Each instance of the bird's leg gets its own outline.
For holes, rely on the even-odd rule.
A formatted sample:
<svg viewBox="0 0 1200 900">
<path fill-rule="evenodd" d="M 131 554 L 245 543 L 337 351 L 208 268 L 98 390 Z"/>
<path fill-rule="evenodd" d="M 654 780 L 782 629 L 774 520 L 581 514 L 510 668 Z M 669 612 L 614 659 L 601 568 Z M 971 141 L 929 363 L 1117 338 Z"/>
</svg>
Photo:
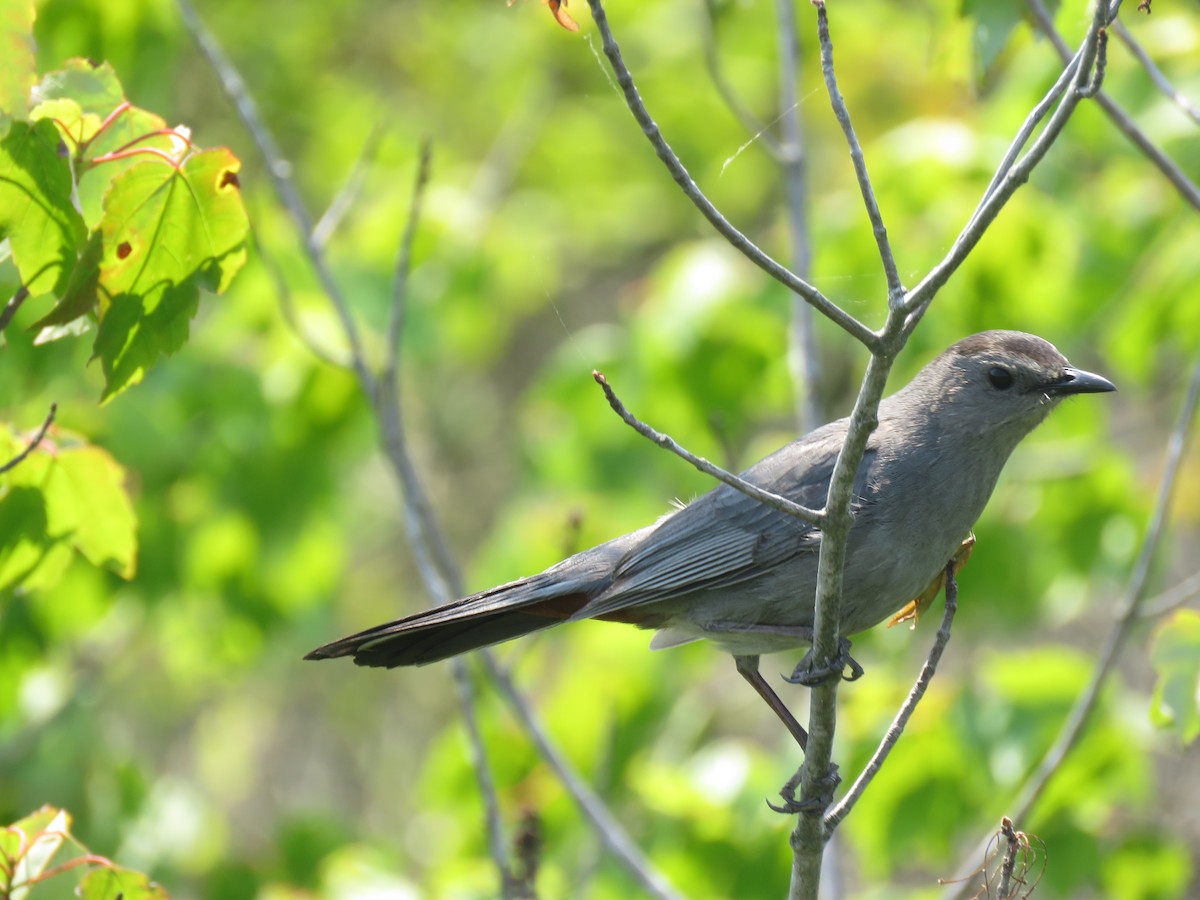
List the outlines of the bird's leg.
<svg viewBox="0 0 1200 900">
<path fill-rule="evenodd" d="M 783 676 L 786 682 L 812 687 L 833 679 L 843 678 L 848 681 L 855 681 L 865 673 L 863 667 L 849 655 L 850 641 L 844 637 L 839 637 L 838 654 L 826 664 L 818 666 L 813 657 L 813 650 L 809 650 L 790 676 Z M 849 675 L 844 671 L 849 667 Z"/>
<path fill-rule="evenodd" d="M 815 795 L 807 799 L 801 800 L 796 798 L 796 789 L 800 786 L 802 769 L 798 770 L 779 791 L 784 803 L 777 805 L 768 801 L 768 805 L 772 810 L 782 814 L 796 814 L 802 812 L 823 812 L 832 802 L 834 792 L 842 780 L 839 774 L 839 766 L 832 762 L 825 775 L 814 783 L 814 787 L 818 789 Z"/>
<path fill-rule="evenodd" d="M 759 656 L 733 656 L 737 670 L 775 713 L 796 740 L 802 751 L 806 751 L 807 733 L 795 718 L 788 708 L 759 672 Z"/>
</svg>

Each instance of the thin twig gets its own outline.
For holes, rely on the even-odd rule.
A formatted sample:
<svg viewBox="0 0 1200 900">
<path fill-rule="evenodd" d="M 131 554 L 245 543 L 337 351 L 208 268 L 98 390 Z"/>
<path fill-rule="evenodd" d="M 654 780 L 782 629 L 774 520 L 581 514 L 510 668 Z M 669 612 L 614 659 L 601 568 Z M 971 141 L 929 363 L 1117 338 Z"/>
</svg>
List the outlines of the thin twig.
<svg viewBox="0 0 1200 900">
<path fill-rule="evenodd" d="M 1011 142 L 1009 148 L 997 168 L 967 226 L 970 226 L 978 216 L 980 210 L 992 196 L 1018 158 L 1021 151 L 1033 135 L 1038 125 L 1055 105 L 1072 82 L 1081 56 L 1081 52 L 1070 60 L 1041 101 L 1029 113 Z"/>
<path fill-rule="evenodd" d="M 1138 615 L 1144 619 L 1160 617 L 1182 606 L 1200 594 L 1200 571 L 1172 588 L 1144 601 Z"/>
<path fill-rule="evenodd" d="M 706 15 L 702 38 L 706 70 L 721 99 L 746 130 L 760 142 L 770 155 L 777 160 L 782 158 L 782 149 L 780 144 L 770 132 L 767 125 L 763 122 L 743 103 L 725 77 L 720 60 L 717 36 L 717 14 L 715 0 L 704 0 Z"/>
<path fill-rule="evenodd" d="M 507 671 L 498 664 L 493 654 L 484 651 L 481 655 L 488 673 L 510 704 L 541 755 L 554 771 L 577 805 L 591 821 L 603 843 L 637 880 L 647 895 L 664 900 L 672 900 L 679 896 L 660 874 L 652 867 L 641 851 L 611 814 L 606 806 L 574 771 L 551 742 L 518 691 Z"/>
<path fill-rule="evenodd" d="M 955 578 L 955 565 L 952 560 L 946 567 L 945 606 L 942 620 L 926 660 L 912 689 L 888 729 L 878 748 L 842 800 L 831 809 L 825 818 L 826 831 L 831 831 L 837 827 L 861 797 L 866 788 L 876 775 L 899 739 L 918 704 L 924 695 L 936 671 L 937 666 L 950 637 L 952 622 L 956 612 L 958 590 Z"/>
<path fill-rule="evenodd" d="M 202 24 L 188 0 L 176 0 L 190 32 L 216 72 L 265 159 L 280 201 L 290 213 L 296 233 L 303 241 L 309 259 L 320 278 L 328 300 L 335 309 L 350 349 L 351 363 L 363 391 L 380 424 L 386 452 L 402 489 L 402 503 L 415 557 L 421 561 L 424 548 L 441 549 L 436 572 L 432 565 L 423 566 L 427 588 L 437 601 L 445 602 L 452 598 L 447 590 L 448 582 L 454 580 L 453 567 L 443 541 L 437 539 L 438 530 L 402 440 L 399 406 L 390 390 L 386 402 L 380 385 L 366 360 L 354 318 L 340 288 L 324 260 L 322 249 L 316 240 L 303 203 L 285 172 L 289 169 L 240 76 L 214 38 Z M 473 689 L 463 660 L 455 660 L 452 669 L 470 746 L 472 765 L 483 801 L 490 849 L 506 896 L 511 892 L 512 879 L 496 793 L 475 714 Z M 406 228 L 406 240 L 411 241 L 412 220 Z M 407 244 L 400 255 L 407 258 Z"/>
<path fill-rule="evenodd" d="M 877 418 L 878 407 L 895 357 L 906 339 L 902 331 L 903 313 L 896 307 L 890 308 L 883 335 L 886 350 L 871 356 L 850 417 L 846 437 L 831 476 L 819 555 L 813 629 L 812 658 L 816 665 L 828 664 L 839 652 L 839 624 L 844 565 L 851 521 L 850 504 L 853 494 L 853 482 Z M 840 678 L 811 687 L 807 745 L 800 775 L 802 801 L 816 801 L 832 770 L 832 748 L 836 722 L 836 702 Z M 793 857 L 788 900 L 815 900 L 818 894 L 826 835 L 822 808 L 815 804 L 811 812 L 801 812 L 791 836 Z"/>
<path fill-rule="evenodd" d="M 345 295 L 330 270 L 321 247 L 314 240 L 312 222 L 303 202 L 290 177 L 291 167 L 264 121 L 239 72 L 200 19 L 190 0 L 175 0 L 188 31 L 218 77 L 226 94 L 234 104 L 240 118 L 258 147 L 278 196 L 292 220 L 296 232 L 302 239 L 309 259 L 327 296 L 332 304 L 349 346 L 352 366 L 365 392 L 370 396 L 375 394 L 377 387 L 374 375 L 367 363 L 358 328 Z"/>
<path fill-rule="evenodd" d="M 588 0 L 594 21 L 602 37 L 602 47 L 624 96 L 627 105 L 660 159 L 685 195 L 728 242 L 752 262 L 795 293 L 871 350 L 878 346 L 878 337 L 872 330 L 824 296 L 820 291 L 767 254 L 727 220 L 703 193 L 669 145 L 647 110 L 608 23 L 607 17 L 600 0 Z"/>
<path fill-rule="evenodd" d="M 250 228 L 251 243 L 274 285 L 283 318 L 294 335 L 314 357 L 332 367 L 349 370 L 353 367 L 348 357 L 339 358 L 325 348 L 322 344 L 305 326 L 299 315 L 292 292 L 282 268 L 258 237 L 255 227 L 251 223 Z"/>
<path fill-rule="evenodd" d="M 1195 123 L 1200 125 L 1200 108 L 1188 97 L 1175 87 L 1120 20 L 1113 23 L 1113 29 L 1121 41 L 1145 70 L 1157 88 L 1189 118 Z"/>
<path fill-rule="evenodd" d="M 1139 616 L 1149 582 L 1151 567 L 1163 535 L 1182 459 L 1195 424 L 1197 406 L 1200 401 L 1200 354 L 1193 365 L 1186 395 L 1168 441 L 1166 459 L 1147 530 L 1114 624 L 1107 634 L 1091 678 L 1074 705 L 1053 745 L 1019 791 L 1010 817 L 1024 822 L 1049 783 L 1080 739 L 1095 709 L 1102 689 L 1113 669 L 1119 653 Z M 976 858 L 979 852 L 975 849 L 967 858 Z"/>
<path fill-rule="evenodd" d="M 19 286 L 5 306 L 0 312 L 0 333 L 5 330 L 23 303 L 29 296 L 28 288 L 23 284 Z"/>
<path fill-rule="evenodd" d="M 405 229 L 400 245 L 393 282 L 393 289 L 387 327 L 386 361 L 383 377 L 384 381 L 394 381 L 398 376 L 398 363 L 402 333 L 404 328 L 407 302 L 408 277 L 411 268 L 412 248 L 415 239 L 416 225 L 420 217 L 424 192 L 429 180 L 433 145 L 429 139 L 423 139 L 420 145 L 416 170 Z"/>
<path fill-rule="evenodd" d="M 326 287 L 346 330 L 356 374 L 380 424 L 385 453 L 402 489 L 406 532 L 424 584 L 435 603 L 461 596 L 461 577 L 448 552 L 440 529 L 408 451 L 396 391 L 396 379 L 379 382 L 374 376 L 363 357 L 355 323 L 330 275 Z M 541 731 L 527 703 L 496 664 L 493 655 L 485 650 L 480 653 L 488 670 L 527 729 L 540 752 L 566 786 L 601 839 L 640 882 L 657 897 L 675 897 L 596 797 L 580 787 L 582 782 Z M 258 118 L 243 82 L 199 21 L 187 0 L 177 0 L 188 24 L 213 66 L 217 68 L 248 128 L 259 128 L 256 138 L 273 174 L 286 170 L 286 163 L 278 156 L 265 152 L 276 145 Z M 455 678 L 464 711 L 476 774 L 484 800 L 489 832 L 499 817 L 487 766 L 477 764 L 485 758 L 471 707 L 473 700 L 461 661 L 455 661 Z M 303 206 L 293 204 L 293 221 L 315 266 L 321 258 L 319 248 L 313 246 Z M 490 841 L 505 892 L 511 885 L 506 846 L 499 857 L 495 848 L 504 842 L 493 837 Z M 397 266 L 397 275 L 406 279 L 411 239 L 406 228 Z M 399 346 L 404 318 L 402 310 L 393 313 L 394 348 Z M 287 195 L 299 202 L 287 179 L 276 177 L 275 182 L 287 206 Z M 402 304 L 406 294 L 403 284 L 396 284 L 393 300 Z M 328 273 L 322 262 L 317 271 Z M 419 190 L 415 192 L 414 203 L 419 203 Z"/>
<path fill-rule="evenodd" d="M 1193 207 L 1200 211 L 1200 188 L 1159 148 L 1140 130 L 1129 115 L 1105 91 L 1100 91 L 1094 99 L 1110 118 L 1119 131 L 1137 147 L 1162 173 L 1175 188 L 1183 199 Z M 1061 57 L 1065 59 L 1070 53 L 1041 0 L 1026 0 L 1040 30 L 1045 34 Z"/>
<path fill-rule="evenodd" d="M 810 509 L 782 496 L 763 489 L 691 453 L 669 436 L 657 431 L 633 416 L 624 405 L 602 373 L 594 370 L 593 378 L 601 387 L 612 409 L 631 427 L 658 446 L 675 454 L 703 472 L 767 506 L 816 526 L 821 526 L 824 518 L 820 511 Z"/>
<path fill-rule="evenodd" d="M 776 0 L 776 16 L 779 41 L 779 94 L 781 143 L 778 157 L 785 196 L 784 212 L 788 220 L 791 268 L 800 278 L 809 279 L 812 254 L 807 177 L 807 159 L 804 130 L 798 99 L 800 44 L 793 0 Z M 822 406 L 822 380 L 816 339 L 813 308 L 793 293 L 789 334 L 789 362 L 794 386 L 798 432 L 804 434 L 824 424 L 825 417 Z"/>
<path fill-rule="evenodd" d="M 897 306 L 903 302 L 903 288 L 880 209 L 868 174 L 862 148 L 853 127 L 848 109 L 838 87 L 833 60 L 833 49 L 829 31 L 827 10 L 824 0 L 814 0 L 813 4 L 816 8 L 819 46 L 821 50 L 822 72 L 834 114 L 843 132 L 849 149 L 856 178 L 873 233 L 887 283 L 889 307 Z"/>
<path fill-rule="evenodd" d="M 54 421 L 57 410 L 57 403 L 52 403 L 48 413 L 35 435 L 22 451 L 7 462 L 0 466 L 0 475 L 9 472 L 25 460 L 41 443 L 45 437 L 48 430 Z"/>
<path fill-rule="evenodd" d="M 314 226 L 312 237 L 314 245 L 324 248 L 360 195 L 371 167 L 377 154 L 386 130 L 386 126 L 381 119 L 374 124 L 354 165 L 345 182 Z"/>
<path fill-rule="evenodd" d="M 1011 892 L 1011 885 L 1016 863 L 1017 854 L 1021 843 L 1015 830 L 1012 820 L 1008 817 L 1002 818 L 1001 833 L 1006 843 L 1006 848 L 1000 870 L 1000 881 L 998 887 L 998 897 L 1002 900 L 1008 900 Z"/>
<path fill-rule="evenodd" d="M 911 333 L 936 294 L 972 251 L 995 218 L 1044 157 L 1057 139 L 1082 98 L 1078 89 L 1086 86 L 1096 53 L 1099 30 L 1108 24 L 1117 4 L 1110 7 L 1101 1 L 1097 6 L 1088 30 L 1076 55 L 1066 63 L 1073 71 L 1069 79 L 1073 89 L 1065 90 L 1057 108 L 1039 135 L 1022 158 L 1008 169 L 1000 180 L 988 193 L 947 254 L 909 293 L 902 307 L 911 315 L 904 328 Z"/>
</svg>

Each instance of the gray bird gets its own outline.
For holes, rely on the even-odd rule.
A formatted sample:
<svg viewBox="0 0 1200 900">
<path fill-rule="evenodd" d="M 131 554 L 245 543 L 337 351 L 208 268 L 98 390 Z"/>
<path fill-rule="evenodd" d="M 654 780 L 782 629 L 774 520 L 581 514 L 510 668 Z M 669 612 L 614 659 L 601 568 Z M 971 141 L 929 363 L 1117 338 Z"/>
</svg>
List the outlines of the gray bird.
<svg viewBox="0 0 1200 900">
<path fill-rule="evenodd" d="M 547 570 L 338 640 L 311 651 L 308 660 L 352 656 L 359 666 L 390 667 L 425 664 L 576 619 L 602 619 L 656 630 L 650 646 L 659 649 L 706 638 L 734 656 L 739 669 L 804 747 L 804 731 L 758 672 L 758 655 L 811 644 L 820 531 L 722 484 L 653 524 L 572 556 Z M 849 636 L 876 625 L 922 593 L 939 577 L 978 519 L 1012 450 L 1065 396 L 1116 390 L 1104 377 L 1074 368 L 1054 346 L 1039 337 L 1012 331 L 988 331 L 960 340 L 923 368 L 909 384 L 880 403 L 877 422 L 855 480 L 839 622 L 840 634 Z M 847 431 L 847 418 L 823 426 L 751 466 L 741 477 L 763 488 L 816 510 L 825 504 L 832 471 Z M 802 662 L 791 680 L 813 684 L 813 669 Z M 863 671 L 849 658 L 837 663 L 838 674 L 849 664 L 855 677 Z"/>
</svg>

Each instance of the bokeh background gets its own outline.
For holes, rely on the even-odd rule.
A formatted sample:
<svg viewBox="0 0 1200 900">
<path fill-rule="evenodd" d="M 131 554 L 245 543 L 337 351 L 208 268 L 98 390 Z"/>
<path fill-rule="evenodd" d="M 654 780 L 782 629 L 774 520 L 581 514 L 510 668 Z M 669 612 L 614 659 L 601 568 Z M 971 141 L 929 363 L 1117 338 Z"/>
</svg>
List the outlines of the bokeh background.
<svg viewBox="0 0 1200 900">
<path fill-rule="evenodd" d="M 46 310 L 22 309 L 0 354 L 0 418 L 30 428 L 57 399 L 60 425 L 102 445 L 125 467 L 139 522 L 139 570 L 129 582 L 77 560 L 53 586 L 0 596 L 0 815 L 7 823 L 47 802 L 69 809 L 90 848 L 150 873 L 178 897 L 490 897 L 498 891 L 448 666 L 389 673 L 299 659 L 315 645 L 427 604 L 403 535 L 399 495 L 378 450 L 375 424 L 351 374 L 318 358 L 286 321 L 269 271 L 258 252 L 226 297 L 205 300 L 185 349 L 105 407 L 88 339 L 35 347 L 24 328 Z M 197 8 L 244 75 L 314 214 L 329 206 L 372 139 L 379 142 L 354 203 L 330 243 L 330 259 L 364 329 L 370 357 L 381 360 L 393 269 L 421 138 L 434 141 L 434 166 L 415 248 L 404 350 L 404 410 L 423 476 L 471 589 L 536 571 L 581 548 L 644 524 L 709 482 L 619 423 L 590 377 L 603 369 L 633 411 L 702 455 L 737 469 L 798 434 L 787 348 L 790 296 L 715 236 L 665 174 L 613 87 L 583 0 L 569 5 L 583 33 L 564 32 L 535 0 L 202 1 Z M 990 327 L 1032 330 L 1119 385 L 1119 394 L 1068 403 L 1015 454 L 981 523 L 944 667 L 893 757 L 839 834 L 843 886 L 852 897 L 933 896 L 967 850 L 993 829 L 1087 680 L 1143 537 L 1170 430 L 1200 338 L 1200 218 L 1092 105 L 1083 104 L 1048 158 L 940 296 L 896 366 L 897 385 L 957 337 Z M 718 652 L 701 645 L 648 654 L 648 636 L 623 626 L 587 622 L 499 648 L 549 733 L 679 891 L 689 897 L 770 897 L 787 891 L 790 823 L 764 806 L 800 761 L 786 734 Z M 948 249 L 1020 122 L 1061 70 L 1052 49 L 1024 24 L 991 49 L 956 1 L 832 3 L 838 71 L 906 282 L 913 285 Z M 1092 726 L 1024 827 L 1049 848 L 1041 897 L 1185 897 L 1200 894 L 1200 750 L 1152 723 L 1150 650 L 1158 618 L 1138 625 Z M 345 353 L 341 334 L 244 128 L 167 0 L 49 0 L 39 5 L 38 54 L 43 71 L 77 55 L 111 61 L 134 103 L 191 126 L 201 145 L 228 144 L 244 161 L 241 184 L 263 253 L 285 273 L 301 330 L 333 357 Z M 653 115 L 701 185 L 733 221 L 774 254 L 788 253 L 780 170 L 721 100 L 704 69 L 706 10 L 699 0 L 612 1 L 608 14 Z M 847 155 L 819 78 L 812 10 L 800 3 L 800 113 L 807 133 L 814 282 L 861 320 L 882 324 L 886 291 Z M 484 735 L 510 834 L 528 810 L 540 817 L 544 839 L 539 885 L 544 897 L 636 897 L 636 883 L 608 856 L 499 697 L 475 668 Z M 877 629 L 854 644 L 868 676 L 842 691 L 836 755 L 845 774 L 862 766 L 910 686 L 936 629 L 936 613 L 915 629 Z M 724 76 L 765 123 L 778 116 L 776 6 L 766 0 L 715 2 Z M 1193 179 L 1200 178 L 1200 133 L 1113 42 L 1105 86 Z M 1200 98 L 1200 11 L 1160 0 L 1149 17 L 1125 10 L 1127 24 L 1183 90 Z M 1200 461 L 1190 450 L 1152 584 L 1161 590 L 1196 572 Z M 848 412 L 866 356 L 833 326 L 819 322 L 820 406 L 832 417 Z M 1070 0 L 1056 16 L 1070 42 L 1085 31 L 1085 4 Z M 764 659 L 765 673 L 791 671 L 791 656 Z M 802 714 L 803 689 L 782 694 Z"/>
</svg>

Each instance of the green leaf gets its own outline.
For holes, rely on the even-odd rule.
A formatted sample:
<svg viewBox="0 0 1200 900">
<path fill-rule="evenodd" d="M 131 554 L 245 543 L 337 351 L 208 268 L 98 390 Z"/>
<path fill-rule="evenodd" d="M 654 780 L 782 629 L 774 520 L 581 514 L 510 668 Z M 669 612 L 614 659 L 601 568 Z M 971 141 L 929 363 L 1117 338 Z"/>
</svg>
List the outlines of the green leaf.
<svg viewBox="0 0 1200 900">
<path fill-rule="evenodd" d="M 1185 746 L 1200 736 L 1200 611 L 1185 609 L 1178 611 L 1160 625 L 1156 632 L 1151 653 L 1151 661 L 1158 675 L 1151 706 L 1151 719 L 1159 726 L 1173 729 Z"/>
<path fill-rule="evenodd" d="M 0 478 L 0 589 L 18 585 L 28 589 L 50 587 L 60 579 L 75 549 L 94 565 L 107 568 L 128 579 L 135 573 L 137 547 L 135 514 L 124 487 L 125 471 L 107 452 L 96 446 L 71 442 L 71 438 L 59 432 L 53 441 L 47 438 L 19 465 Z M 23 445 L 8 432 L 0 433 L 0 455 L 7 461 Z"/>
<path fill-rule="evenodd" d="M 86 900 L 166 900 L 168 894 L 161 886 L 151 881 L 145 874 L 131 870 L 118 867 L 100 867 L 92 870 L 84 879 L 79 889 L 79 896 Z"/>
<path fill-rule="evenodd" d="M 105 202 L 105 215 L 100 227 L 105 241 L 99 276 L 101 321 L 93 355 L 100 358 L 106 377 L 104 401 L 140 380 L 160 355 L 172 353 L 187 339 L 189 321 L 196 311 L 199 287 L 221 294 L 245 261 L 248 225 L 236 175 L 241 163 L 225 147 L 194 153 L 178 167 L 157 159 L 140 162 L 114 180 Z"/>
<path fill-rule="evenodd" d="M 0 54 L 5 62 L 0 68 L 0 116 L 13 119 L 24 119 L 28 112 L 30 91 L 35 79 L 35 55 L 36 49 L 32 31 L 35 15 L 33 0 L 6 0 L 0 7 Z"/>
<path fill-rule="evenodd" d="M 75 264 L 78 250 L 87 234 L 82 218 L 72 203 L 72 179 L 68 160 L 59 154 L 60 137 L 52 122 L 43 121 L 33 124 L 14 122 L 0 144 L 0 239 L 10 239 L 13 259 L 31 297 L 64 289 Z"/>
<path fill-rule="evenodd" d="M 125 100 L 123 88 L 112 66 L 108 62 L 96 63 L 79 57 L 67 61 L 63 68 L 46 74 L 38 85 L 37 96 L 42 101 L 69 98 L 84 110 L 103 118 Z"/>
<path fill-rule="evenodd" d="M 68 535 L 72 545 L 94 565 L 110 568 L 123 578 L 132 578 L 136 564 L 136 518 L 124 486 L 125 474 L 121 466 L 105 451 L 93 445 L 79 445 L 60 450 L 44 487 L 51 533 Z"/>
<path fill-rule="evenodd" d="M 98 295 L 99 265 L 103 251 L 103 241 L 99 232 L 93 232 L 83 250 L 57 305 L 45 316 L 34 324 L 30 329 L 39 331 L 34 343 L 41 344 L 65 335 L 69 324 L 98 311 Z"/>
</svg>

